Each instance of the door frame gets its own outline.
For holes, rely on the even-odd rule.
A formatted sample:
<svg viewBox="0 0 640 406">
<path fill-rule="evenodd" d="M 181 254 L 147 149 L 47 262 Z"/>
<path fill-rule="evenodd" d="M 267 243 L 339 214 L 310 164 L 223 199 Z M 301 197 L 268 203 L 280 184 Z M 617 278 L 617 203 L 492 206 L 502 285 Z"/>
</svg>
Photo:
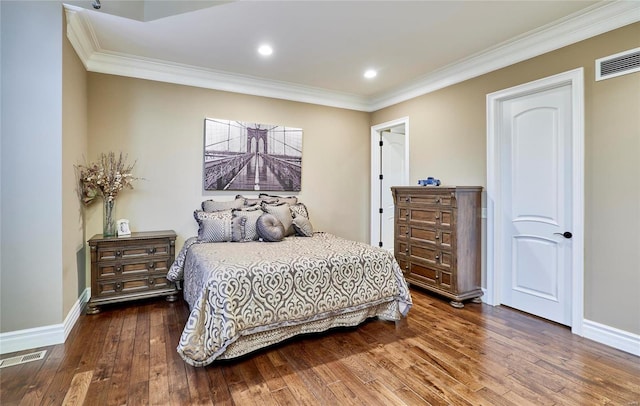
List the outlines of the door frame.
<svg viewBox="0 0 640 406">
<path fill-rule="evenodd" d="M 487 223 L 486 302 L 492 306 L 501 305 L 501 283 L 505 264 L 501 263 L 500 247 L 502 239 L 503 216 L 498 214 L 502 212 L 501 189 L 501 171 L 500 138 L 503 130 L 501 126 L 502 103 L 506 100 L 567 85 L 571 86 L 572 120 L 572 231 L 572 306 L 571 327 L 573 334 L 582 335 L 584 314 L 584 162 L 584 68 L 576 69 L 531 82 L 495 92 L 487 95 Z"/>
<path fill-rule="evenodd" d="M 379 211 L 380 189 L 380 181 L 379 176 L 381 172 L 380 152 L 379 148 L 380 134 L 384 130 L 404 124 L 405 128 L 405 141 L 404 145 L 405 149 L 405 161 L 403 177 L 408 183 L 409 175 L 409 116 L 382 123 L 371 127 L 371 162 L 370 185 L 371 192 L 370 199 L 370 244 L 377 247 L 380 240 L 380 228 L 378 223 L 380 215 Z"/>
</svg>

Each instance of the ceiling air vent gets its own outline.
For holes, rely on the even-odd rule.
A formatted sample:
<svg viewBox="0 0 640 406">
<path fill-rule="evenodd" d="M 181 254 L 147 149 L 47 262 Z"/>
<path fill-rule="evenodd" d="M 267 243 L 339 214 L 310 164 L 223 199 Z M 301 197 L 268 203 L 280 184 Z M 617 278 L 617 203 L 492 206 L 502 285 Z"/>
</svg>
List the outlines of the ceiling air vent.
<svg viewBox="0 0 640 406">
<path fill-rule="evenodd" d="M 595 61 L 596 75 L 596 81 L 607 79 L 631 73 L 640 71 L 640 47 L 613 55 L 598 59 Z"/>
</svg>

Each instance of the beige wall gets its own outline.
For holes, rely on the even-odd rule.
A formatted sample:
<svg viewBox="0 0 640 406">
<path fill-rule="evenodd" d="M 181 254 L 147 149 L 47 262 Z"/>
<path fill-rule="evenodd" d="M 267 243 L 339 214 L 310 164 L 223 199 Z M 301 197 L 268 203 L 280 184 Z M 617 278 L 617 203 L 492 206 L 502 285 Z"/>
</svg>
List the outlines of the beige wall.
<svg viewBox="0 0 640 406">
<path fill-rule="evenodd" d="M 598 82 L 594 80 L 594 63 L 595 59 L 640 46 L 640 22 L 555 51 L 373 113 L 371 125 L 406 116 L 410 116 L 410 177 L 412 185 L 425 176 L 436 176 L 446 184 L 486 185 L 486 94 L 583 66 L 585 77 L 585 187 L 586 191 L 585 250 L 585 318 L 640 335 L 640 233 L 640 72 Z"/>
<path fill-rule="evenodd" d="M 83 162 L 87 152 L 88 141 L 87 136 L 87 74 L 80 60 L 63 32 L 63 36 L 62 119 L 62 266 L 62 293 L 63 305 L 62 314 L 67 315 L 78 298 L 87 285 L 85 266 L 85 248 L 84 227 L 81 206 L 76 190 L 77 185 L 74 166 Z"/>
<path fill-rule="evenodd" d="M 307 204 L 314 228 L 355 240 L 368 241 L 369 225 L 369 114 L 361 112 L 149 81 L 94 73 L 90 73 L 88 82 L 89 102 L 89 157 L 94 160 L 99 153 L 112 150 L 127 152 L 131 161 L 136 160 L 135 175 L 146 179 L 135 182 L 135 190 L 125 190 L 117 200 L 117 217 L 130 219 L 132 231 L 174 229 L 179 235 L 177 247 L 181 247 L 184 239 L 194 235 L 198 229 L 191 213 L 207 198 L 228 199 L 240 192 L 202 192 L 203 134 L 204 118 L 208 117 L 293 126 L 303 128 L 303 157 L 301 201 Z M 98 203 L 87 212 L 87 238 L 101 231 L 101 208 Z M 246 195 L 256 195 L 248 192 L 241 192 Z"/>
</svg>

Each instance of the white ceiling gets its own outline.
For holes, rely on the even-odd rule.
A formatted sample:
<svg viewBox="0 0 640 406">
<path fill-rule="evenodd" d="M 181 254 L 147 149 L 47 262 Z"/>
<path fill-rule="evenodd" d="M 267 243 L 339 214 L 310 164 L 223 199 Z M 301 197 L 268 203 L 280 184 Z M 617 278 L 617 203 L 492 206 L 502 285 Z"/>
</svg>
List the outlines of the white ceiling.
<svg viewBox="0 0 640 406">
<path fill-rule="evenodd" d="M 557 27 L 568 30 L 573 20 L 593 18 L 609 4 L 598 1 L 245 1 L 222 2 L 202 1 L 125 1 L 101 0 L 101 10 L 93 10 L 90 1 L 71 2 L 77 7 L 66 6 L 69 24 L 78 24 L 69 36 L 88 70 L 170 81 L 180 83 L 180 76 L 191 76 L 194 82 L 210 79 L 208 87 L 306 101 L 300 94 L 314 94 L 318 97 L 343 101 L 344 107 L 369 110 L 397 101 L 430 78 L 443 74 L 516 43 L 532 52 L 538 43 L 530 41 L 537 36 L 548 35 Z M 265 59 L 256 53 L 261 43 L 270 43 L 274 49 L 274 54 Z M 623 10 L 634 13 L 630 21 L 640 20 L 640 7 L 632 4 Z M 378 69 L 378 77 L 366 80 L 362 73 L 369 68 Z M 533 56 L 524 52 L 518 60 Z M 555 48 L 568 44 L 556 41 Z M 140 73 L 143 68 L 156 73 Z"/>
</svg>

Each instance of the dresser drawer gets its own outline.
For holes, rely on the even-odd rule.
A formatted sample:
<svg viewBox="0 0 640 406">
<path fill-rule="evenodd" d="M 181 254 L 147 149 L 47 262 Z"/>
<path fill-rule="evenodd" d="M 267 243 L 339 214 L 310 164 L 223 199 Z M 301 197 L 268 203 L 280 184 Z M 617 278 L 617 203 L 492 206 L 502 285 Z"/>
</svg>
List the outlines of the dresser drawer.
<svg viewBox="0 0 640 406">
<path fill-rule="evenodd" d="M 452 273 L 438 268 L 423 265 L 412 262 L 409 265 L 409 274 L 411 279 L 430 285 L 434 287 L 451 293 L 455 293 L 455 285 Z"/>
<path fill-rule="evenodd" d="M 408 209 L 406 218 L 410 223 L 436 227 L 443 227 L 450 228 L 453 221 L 453 213 L 450 209 L 446 209 L 426 207 L 422 208 L 414 208 Z"/>
<path fill-rule="evenodd" d="M 428 244 L 437 246 L 443 249 L 450 249 L 454 244 L 453 234 L 451 230 L 442 228 L 419 227 L 399 225 L 398 229 L 400 233 L 397 237 L 402 240 L 404 245 L 408 244 L 412 245 L 416 243 L 421 244 Z M 404 242 L 405 238 L 408 241 Z"/>
<path fill-rule="evenodd" d="M 418 205 L 423 205 L 445 207 L 449 207 L 454 206 L 455 199 L 450 195 L 452 194 L 444 192 L 429 194 L 399 194 L 396 202 L 399 206 Z"/>
<path fill-rule="evenodd" d="M 139 274 L 146 274 L 154 272 L 167 272 L 171 261 L 168 256 L 150 256 L 150 257 L 135 261 L 109 261 L 99 262 L 97 265 L 97 277 L 100 279 L 118 277 Z"/>
</svg>

